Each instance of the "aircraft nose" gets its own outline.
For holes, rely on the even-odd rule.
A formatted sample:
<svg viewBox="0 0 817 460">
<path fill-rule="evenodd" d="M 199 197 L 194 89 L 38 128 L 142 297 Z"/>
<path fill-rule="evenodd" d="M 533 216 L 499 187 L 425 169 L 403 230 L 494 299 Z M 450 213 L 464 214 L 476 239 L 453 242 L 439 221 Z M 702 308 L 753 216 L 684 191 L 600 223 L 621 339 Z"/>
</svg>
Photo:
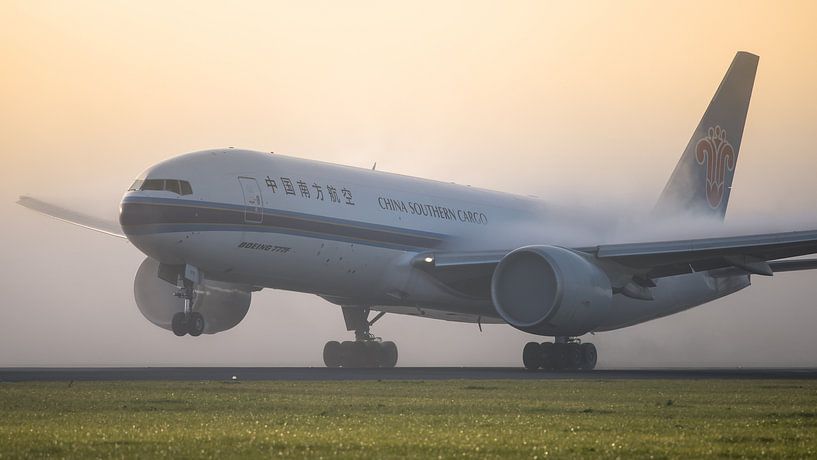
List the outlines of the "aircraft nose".
<svg viewBox="0 0 817 460">
<path fill-rule="evenodd" d="M 133 207 L 133 203 L 129 203 L 127 196 L 121 200 L 119 207 L 119 222 L 125 234 L 130 237 L 134 225 L 138 225 L 139 218 L 137 217 L 138 211 Z"/>
<path fill-rule="evenodd" d="M 157 227 L 167 220 L 167 215 L 162 211 L 161 206 L 145 201 L 141 201 L 138 195 L 131 194 L 122 199 L 120 206 L 119 221 L 123 232 L 132 244 L 148 256 L 163 261 L 175 257 L 176 248 L 174 246 L 176 239 L 163 234 Z"/>
<path fill-rule="evenodd" d="M 141 233 L 140 229 L 145 226 L 151 224 L 158 223 L 161 217 L 161 213 L 159 209 L 149 203 L 141 202 L 131 196 L 126 196 L 120 203 L 119 221 L 122 228 L 126 235 Z"/>
</svg>

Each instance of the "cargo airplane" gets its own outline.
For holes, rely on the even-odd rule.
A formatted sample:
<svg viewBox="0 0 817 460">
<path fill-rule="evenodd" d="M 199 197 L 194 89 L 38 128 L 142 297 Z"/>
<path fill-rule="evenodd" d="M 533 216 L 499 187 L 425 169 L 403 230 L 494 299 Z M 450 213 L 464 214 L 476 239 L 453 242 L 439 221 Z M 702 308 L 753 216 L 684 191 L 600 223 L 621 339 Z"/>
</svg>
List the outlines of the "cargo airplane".
<svg viewBox="0 0 817 460">
<path fill-rule="evenodd" d="M 228 148 L 184 154 L 151 166 L 138 177 L 122 198 L 118 224 L 101 220 L 29 197 L 20 197 L 19 204 L 66 221 L 128 240 L 147 256 L 135 274 L 135 304 L 149 321 L 180 336 L 218 333 L 234 327 L 247 315 L 252 293 L 267 287 L 315 294 L 340 307 L 347 331 L 354 331 L 354 340 L 326 342 L 322 355 L 327 367 L 394 367 L 398 357 L 396 344 L 376 338 L 370 327 L 386 312 L 461 322 L 507 324 L 526 333 L 556 338 L 551 342 L 528 342 L 521 355 L 527 369 L 593 369 L 598 359 L 595 346 L 577 338 L 585 334 L 621 328 L 667 316 L 748 288 L 752 275 L 769 276 L 779 272 L 817 268 L 817 259 L 790 259 L 817 252 L 817 230 L 678 240 L 609 242 L 600 240 L 571 245 L 545 231 L 549 228 L 568 229 L 579 212 L 536 199 L 429 180 L 272 154 Z M 675 167 L 650 216 L 654 221 L 703 217 L 721 222 L 725 216 L 758 62 L 756 55 L 738 52 Z M 506 236 L 517 228 L 542 229 L 517 244 L 509 245 Z"/>
</svg>

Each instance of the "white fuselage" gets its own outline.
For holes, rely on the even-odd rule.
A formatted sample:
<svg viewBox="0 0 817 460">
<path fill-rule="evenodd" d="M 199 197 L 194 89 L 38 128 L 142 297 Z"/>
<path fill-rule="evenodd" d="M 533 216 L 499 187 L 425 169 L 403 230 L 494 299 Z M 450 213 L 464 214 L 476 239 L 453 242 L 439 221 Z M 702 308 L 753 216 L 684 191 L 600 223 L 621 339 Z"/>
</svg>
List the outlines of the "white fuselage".
<svg viewBox="0 0 817 460">
<path fill-rule="evenodd" d="M 554 210 L 540 200 L 453 184 L 250 151 L 228 149 L 199 152 L 176 157 L 148 169 L 140 180 L 181 180 L 190 182 L 193 194 L 182 195 L 166 190 L 129 191 L 123 198 L 121 224 L 128 237 L 143 253 L 166 264 L 186 264 L 197 267 L 207 278 L 246 285 L 314 293 L 340 305 L 371 305 L 372 309 L 461 321 L 502 322 L 489 298 L 462 295 L 411 264 L 418 254 L 448 250 L 469 251 L 510 250 L 525 244 L 581 245 L 588 242 L 571 241 L 569 233 L 554 237 L 546 228 L 569 228 L 574 217 L 568 212 Z M 611 315 L 598 330 L 614 329 L 663 316 L 713 300 L 748 286 L 748 275 L 716 279 L 703 272 L 661 279 L 653 292 L 656 300 L 646 301 L 615 294 Z"/>
</svg>

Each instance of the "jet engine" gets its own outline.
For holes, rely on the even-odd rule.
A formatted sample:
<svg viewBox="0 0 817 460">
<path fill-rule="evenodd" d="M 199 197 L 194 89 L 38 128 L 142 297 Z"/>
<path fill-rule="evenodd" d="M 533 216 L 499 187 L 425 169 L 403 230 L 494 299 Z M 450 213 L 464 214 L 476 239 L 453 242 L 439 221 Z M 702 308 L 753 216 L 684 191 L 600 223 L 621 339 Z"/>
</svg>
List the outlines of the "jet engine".
<svg viewBox="0 0 817 460">
<path fill-rule="evenodd" d="M 251 292 L 247 287 L 205 279 L 194 286 L 193 311 L 201 313 L 205 321 L 204 333 L 211 334 L 227 330 L 237 325 L 247 314 L 251 300 Z M 146 258 L 139 267 L 134 282 L 134 297 L 140 311 L 146 319 L 158 326 L 172 331 L 171 323 L 174 313 L 184 312 L 184 299 L 176 296 L 178 287 L 158 277 L 160 263 L 152 258 Z"/>
<path fill-rule="evenodd" d="M 542 335 L 557 336 L 578 336 L 594 330 L 611 311 L 612 295 L 611 282 L 605 272 L 585 255 L 565 248 L 553 246 L 530 246 L 520 248 L 506 255 L 495 268 L 491 283 L 491 293 L 494 306 L 501 317 L 510 325 L 526 332 Z"/>
</svg>

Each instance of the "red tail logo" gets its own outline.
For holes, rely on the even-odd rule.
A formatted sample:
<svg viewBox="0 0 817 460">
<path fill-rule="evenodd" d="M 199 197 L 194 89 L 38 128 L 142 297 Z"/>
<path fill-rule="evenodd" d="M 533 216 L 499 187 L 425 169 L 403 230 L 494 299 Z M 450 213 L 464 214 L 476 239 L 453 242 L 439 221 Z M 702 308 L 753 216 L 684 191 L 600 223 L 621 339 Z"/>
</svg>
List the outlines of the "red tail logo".
<svg viewBox="0 0 817 460">
<path fill-rule="evenodd" d="M 706 167 L 706 194 L 709 205 L 713 208 L 718 208 L 722 202 L 725 190 L 725 179 L 727 171 L 732 172 L 736 165 L 736 154 L 732 146 L 726 139 L 726 130 L 717 125 L 708 129 L 708 135 L 697 142 L 695 150 L 697 163 Z"/>
</svg>

